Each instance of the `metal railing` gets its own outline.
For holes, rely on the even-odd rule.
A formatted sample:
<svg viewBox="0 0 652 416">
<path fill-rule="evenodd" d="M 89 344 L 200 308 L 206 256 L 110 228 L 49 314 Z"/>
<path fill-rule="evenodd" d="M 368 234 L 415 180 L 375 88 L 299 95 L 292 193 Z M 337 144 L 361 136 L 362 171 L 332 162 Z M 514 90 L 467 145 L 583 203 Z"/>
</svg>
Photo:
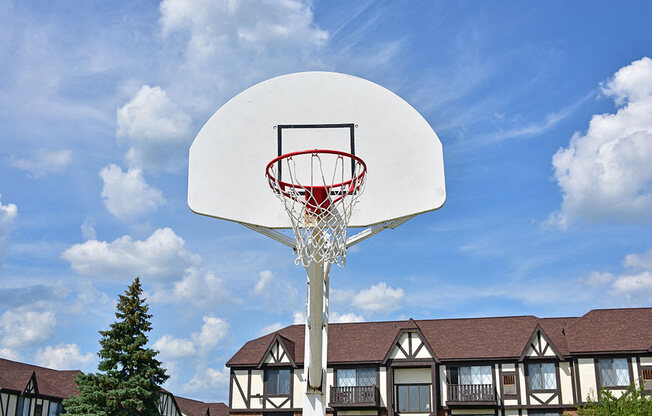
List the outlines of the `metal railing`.
<svg viewBox="0 0 652 416">
<path fill-rule="evenodd" d="M 447 390 L 448 391 L 447 400 L 453 402 L 491 402 L 496 401 L 495 389 L 493 384 L 459 384 L 455 385 L 449 384 Z"/>
<path fill-rule="evenodd" d="M 331 406 L 344 405 L 378 405 L 379 392 L 377 386 L 332 386 L 330 393 L 330 402 Z"/>
</svg>

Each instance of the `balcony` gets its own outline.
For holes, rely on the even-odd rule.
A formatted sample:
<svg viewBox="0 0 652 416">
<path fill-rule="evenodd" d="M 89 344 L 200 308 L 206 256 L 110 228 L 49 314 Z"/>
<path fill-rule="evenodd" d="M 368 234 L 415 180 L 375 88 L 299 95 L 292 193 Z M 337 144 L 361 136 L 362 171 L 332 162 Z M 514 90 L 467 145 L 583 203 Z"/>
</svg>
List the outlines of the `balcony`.
<svg viewBox="0 0 652 416">
<path fill-rule="evenodd" d="M 333 386 L 330 391 L 330 401 L 329 406 L 335 408 L 362 408 L 377 407 L 379 404 L 379 391 L 377 386 Z"/>
<path fill-rule="evenodd" d="M 450 405 L 497 405 L 495 390 L 495 387 L 491 384 L 449 384 L 447 390 L 447 404 Z"/>
</svg>

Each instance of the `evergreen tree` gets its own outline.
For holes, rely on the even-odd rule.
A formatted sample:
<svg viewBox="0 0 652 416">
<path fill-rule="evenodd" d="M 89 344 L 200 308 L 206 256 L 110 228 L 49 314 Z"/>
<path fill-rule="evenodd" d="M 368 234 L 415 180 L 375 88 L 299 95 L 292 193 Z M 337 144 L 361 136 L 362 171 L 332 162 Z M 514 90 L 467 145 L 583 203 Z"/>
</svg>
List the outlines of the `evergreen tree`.
<svg viewBox="0 0 652 416">
<path fill-rule="evenodd" d="M 160 385 L 169 378 L 160 362 L 154 358 L 159 352 L 146 347 L 148 340 L 146 333 L 151 330 L 149 307 L 141 297 L 143 290 L 137 277 L 124 294 L 120 295 L 115 315 L 117 319 L 107 331 L 100 331 L 101 336 L 98 369 L 102 372 L 95 374 L 80 374 L 76 380 L 81 395 L 64 400 L 64 407 L 70 416 L 85 415 L 108 416 L 146 416 L 159 415 L 158 408 L 160 393 Z"/>
</svg>

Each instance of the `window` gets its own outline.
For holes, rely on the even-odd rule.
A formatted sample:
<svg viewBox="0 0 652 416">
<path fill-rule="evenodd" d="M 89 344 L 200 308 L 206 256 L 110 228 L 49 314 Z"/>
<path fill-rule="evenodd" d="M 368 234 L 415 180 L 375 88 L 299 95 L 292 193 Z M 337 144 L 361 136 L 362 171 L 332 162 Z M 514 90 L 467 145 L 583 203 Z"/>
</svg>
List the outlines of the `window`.
<svg viewBox="0 0 652 416">
<path fill-rule="evenodd" d="M 290 369 L 266 369 L 265 375 L 267 383 L 267 387 L 266 392 L 270 395 L 286 395 L 290 393 Z"/>
<path fill-rule="evenodd" d="M 355 369 L 337 369 L 337 385 L 349 387 L 358 386 L 376 386 L 376 368 L 357 368 Z"/>
<path fill-rule="evenodd" d="M 34 416 L 43 416 L 43 405 L 41 404 L 35 404 L 34 412 Z"/>
<path fill-rule="evenodd" d="M 516 385 L 515 374 L 503 374 L 502 378 L 503 386 L 503 390 L 505 395 L 516 395 L 517 393 Z"/>
<path fill-rule="evenodd" d="M 29 414 L 30 407 L 31 401 L 29 398 L 19 397 L 17 404 L 16 411 L 16 416 L 28 416 Z"/>
<path fill-rule="evenodd" d="M 62 412 L 62 404 L 60 403 L 54 402 L 50 402 L 48 413 L 48 416 L 59 416 Z"/>
<path fill-rule="evenodd" d="M 411 385 L 397 385 L 397 393 L 398 400 L 397 404 L 399 412 L 430 412 L 430 384 L 413 384 Z"/>
<path fill-rule="evenodd" d="M 545 412 L 541 413 L 527 413 L 531 416 L 560 416 L 560 413 L 558 412 Z"/>
<path fill-rule="evenodd" d="M 600 379 L 601 385 L 609 387 L 624 386 L 629 386 L 630 382 L 628 360 L 624 358 L 617 359 L 599 359 Z"/>
<path fill-rule="evenodd" d="M 528 371 L 530 383 L 530 390 L 553 390 L 557 388 L 556 381 L 556 372 L 554 363 L 528 363 Z"/>
<path fill-rule="evenodd" d="M 493 384 L 492 371 L 492 366 L 470 366 L 468 367 L 455 367 L 451 368 L 451 384 L 484 384 L 489 385 Z"/>
<path fill-rule="evenodd" d="M 647 390 L 652 390 L 652 370 L 651 366 L 646 368 L 642 368 L 642 373 L 644 381 L 644 389 Z"/>
</svg>

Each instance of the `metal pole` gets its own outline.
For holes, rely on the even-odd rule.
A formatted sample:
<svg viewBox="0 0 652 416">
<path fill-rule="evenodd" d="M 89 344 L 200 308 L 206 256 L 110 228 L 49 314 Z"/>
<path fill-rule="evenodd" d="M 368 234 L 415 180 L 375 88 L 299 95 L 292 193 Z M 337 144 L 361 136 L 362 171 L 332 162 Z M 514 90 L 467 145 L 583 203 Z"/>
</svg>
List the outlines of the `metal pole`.
<svg viewBox="0 0 652 416">
<path fill-rule="evenodd" d="M 306 316 L 304 366 L 304 377 L 306 385 L 303 403 L 303 416 L 326 416 L 326 399 L 327 350 L 328 318 L 328 294 L 329 290 L 328 277 L 331 264 L 324 264 L 318 256 L 306 268 L 308 281 L 307 290 L 308 288 L 306 311 Z M 313 246 L 320 247 L 321 233 L 315 228 L 313 232 Z"/>
</svg>

